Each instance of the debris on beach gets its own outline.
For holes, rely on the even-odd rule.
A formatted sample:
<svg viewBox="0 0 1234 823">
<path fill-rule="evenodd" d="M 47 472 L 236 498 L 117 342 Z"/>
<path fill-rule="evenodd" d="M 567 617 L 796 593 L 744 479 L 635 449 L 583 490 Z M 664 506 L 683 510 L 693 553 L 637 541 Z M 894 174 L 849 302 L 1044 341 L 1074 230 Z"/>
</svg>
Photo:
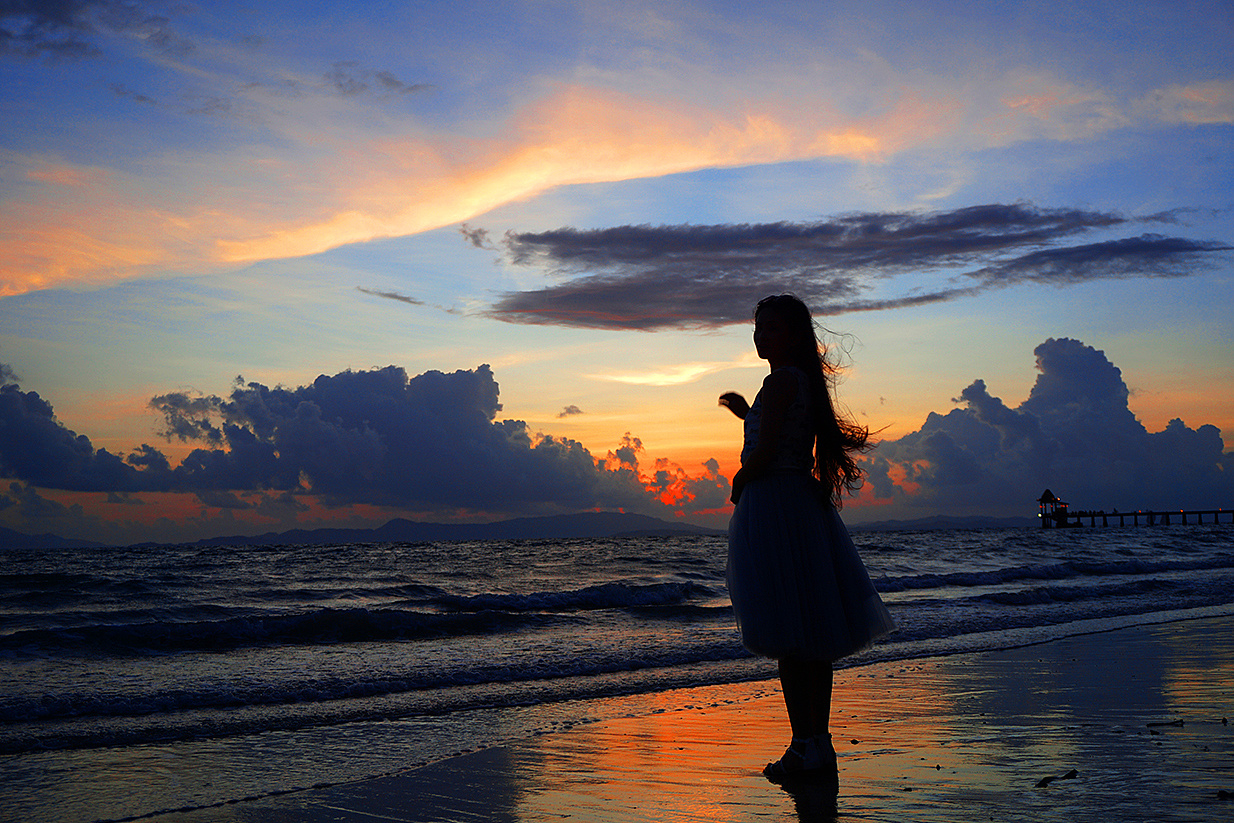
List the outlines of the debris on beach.
<svg viewBox="0 0 1234 823">
<path fill-rule="evenodd" d="M 1043 778 L 1036 784 L 1037 789 L 1046 787 L 1052 782 L 1056 780 L 1061 780 L 1074 779 L 1078 776 L 1078 772 L 1075 768 L 1061 775 L 1050 775 Z"/>
</svg>

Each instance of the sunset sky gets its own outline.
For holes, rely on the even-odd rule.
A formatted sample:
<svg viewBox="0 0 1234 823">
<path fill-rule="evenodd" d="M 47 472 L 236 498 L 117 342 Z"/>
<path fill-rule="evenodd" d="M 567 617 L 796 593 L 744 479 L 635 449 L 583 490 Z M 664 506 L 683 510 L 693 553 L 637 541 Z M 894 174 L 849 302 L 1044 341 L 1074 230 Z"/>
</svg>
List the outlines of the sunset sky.
<svg viewBox="0 0 1234 823">
<path fill-rule="evenodd" d="M 1045 485 L 1079 508 L 1234 507 L 1234 62 L 1234 9 L 1229 2 L 779 2 L 236 3 L 74 0 L 0 4 L 0 474 L 0 527 L 120 543 L 384 522 L 394 516 L 447 522 L 618 508 L 722 528 L 741 427 L 715 400 L 726 389 L 754 396 L 767 367 L 752 353 L 750 311 L 758 297 L 790 290 L 809 302 L 848 366 L 838 396 L 856 420 L 878 432 L 865 489 L 843 509 L 849 523 L 949 514 L 1032 515 Z"/>
</svg>

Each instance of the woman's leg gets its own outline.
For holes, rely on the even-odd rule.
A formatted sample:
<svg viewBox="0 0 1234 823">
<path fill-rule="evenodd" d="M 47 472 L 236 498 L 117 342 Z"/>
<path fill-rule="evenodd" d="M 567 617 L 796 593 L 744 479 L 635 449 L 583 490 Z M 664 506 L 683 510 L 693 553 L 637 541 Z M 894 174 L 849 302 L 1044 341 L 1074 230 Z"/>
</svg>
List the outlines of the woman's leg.
<svg viewBox="0 0 1234 823">
<path fill-rule="evenodd" d="M 831 662 L 787 658 L 779 660 L 779 670 L 784 698 L 794 739 L 804 740 L 829 733 L 829 719 L 833 678 L 833 668 Z"/>
<path fill-rule="evenodd" d="M 779 661 L 782 690 L 792 730 L 793 742 L 781 760 L 770 764 L 764 769 L 764 774 L 775 781 L 807 769 L 810 773 L 835 770 L 835 755 L 828 732 L 833 673 L 832 664 L 826 661 L 813 661 L 788 658 Z"/>
</svg>

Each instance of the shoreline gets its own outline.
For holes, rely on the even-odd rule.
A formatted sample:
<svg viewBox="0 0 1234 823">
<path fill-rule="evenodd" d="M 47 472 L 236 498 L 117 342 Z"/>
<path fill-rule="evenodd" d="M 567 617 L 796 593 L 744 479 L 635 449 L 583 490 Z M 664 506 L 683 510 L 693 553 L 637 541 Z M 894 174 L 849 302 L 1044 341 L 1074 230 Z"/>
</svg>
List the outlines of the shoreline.
<svg viewBox="0 0 1234 823">
<path fill-rule="evenodd" d="M 837 670 L 831 729 L 840 761 L 839 797 L 813 785 L 784 789 L 761 777 L 762 764 L 779 756 L 789 735 L 775 681 L 693 687 L 656 694 L 602 699 L 601 719 L 588 718 L 586 700 L 570 707 L 583 716 L 547 718 L 539 733 L 380 777 L 142 818 L 166 823 L 426 821 L 623 821 L 784 819 L 905 821 L 1005 820 L 1234 821 L 1234 632 L 1234 617 L 1224 616 L 1122 628 L 1007 649 L 878 663 Z"/>
</svg>

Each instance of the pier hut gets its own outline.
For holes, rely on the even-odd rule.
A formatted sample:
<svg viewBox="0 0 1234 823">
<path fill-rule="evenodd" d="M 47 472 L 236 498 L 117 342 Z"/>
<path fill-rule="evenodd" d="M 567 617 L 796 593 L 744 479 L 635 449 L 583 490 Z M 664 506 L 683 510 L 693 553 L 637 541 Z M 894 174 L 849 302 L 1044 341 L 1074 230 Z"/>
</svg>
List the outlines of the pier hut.
<svg viewBox="0 0 1234 823">
<path fill-rule="evenodd" d="M 1039 506 L 1039 517 L 1041 521 L 1041 528 L 1055 528 L 1068 527 L 1072 525 L 1069 519 L 1068 504 L 1056 496 L 1047 488 L 1038 500 Z M 1078 521 L 1075 525 L 1079 525 Z"/>
</svg>

